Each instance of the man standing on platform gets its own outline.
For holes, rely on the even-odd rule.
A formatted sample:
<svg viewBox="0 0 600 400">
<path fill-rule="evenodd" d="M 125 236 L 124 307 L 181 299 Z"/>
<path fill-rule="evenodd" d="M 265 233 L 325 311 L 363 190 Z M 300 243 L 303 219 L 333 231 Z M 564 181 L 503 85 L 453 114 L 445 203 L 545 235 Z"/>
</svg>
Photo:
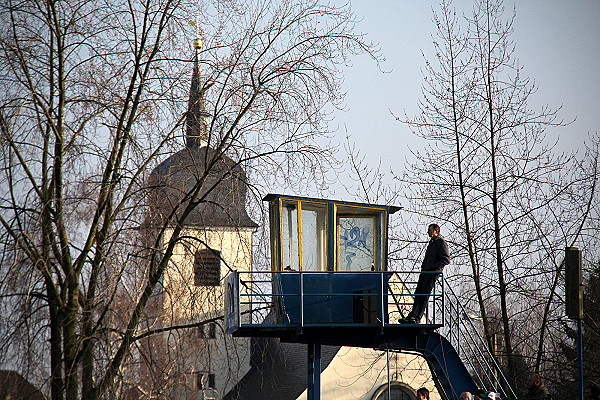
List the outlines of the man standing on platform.
<svg viewBox="0 0 600 400">
<path fill-rule="evenodd" d="M 450 261 L 449 250 L 446 242 L 440 234 L 440 226 L 432 222 L 428 227 L 427 233 L 430 238 L 422 264 L 421 271 L 443 271 L 443 269 Z M 407 317 L 399 319 L 401 323 L 418 323 L 422 318 L 427 307 L 427 302 L 430 294 L 438 278 L 439 274 L 427 273 L 421 273 L 418 282 L 415 292 L 415 297 L 412 310 Z"/>
</svg>

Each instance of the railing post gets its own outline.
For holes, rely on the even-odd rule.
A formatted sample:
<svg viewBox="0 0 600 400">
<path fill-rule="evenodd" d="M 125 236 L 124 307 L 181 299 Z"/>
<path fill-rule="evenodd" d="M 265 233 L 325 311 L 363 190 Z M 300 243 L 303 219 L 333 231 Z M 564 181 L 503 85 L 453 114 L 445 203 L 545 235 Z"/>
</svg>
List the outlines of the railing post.
<svg viewBox="0 0 600 400">
<path fill-rule="evenodd" d="M 237 304 L 238 302 L 237 313 L 238 311 L 237 319 L 239 322 L 239 326 L 243 325 L 242 324 L 242 322 L 241 315 L 242 317 L 241 306 L 242 304 L 241 299 L 242 295 L 241 274 L 240 272 L 235 272 L 237 276 L 237 286 L 238 290 L 237 297 Z"/>
<path fill-rule="evenodd" d="M 441 276 L 441 288 L 442 294 L 441 292 L 442 300 L 442 325 L 445 325 L 446 321 L 446 317 L 445 298 L 445 278 L 442 273 Z"/>
<path fill-rule="evenodd" d="M 301 317 L 300 326 L 300 331 L 301 333 L 304 326 L 304 284 L 303 271 L 299 270 L 300 284 L 300 301 L 301 299 L 300 310 Z"/>
<path fill-rule="evenodd" d="M 385 326 L 385 321 L 386 315 L 385 315 L 384 294 L 384 271 L 380 271 L 380 277 L 381 289 L 380 294 L 381 292 L 381 305 L 380 303 L 381 309 L 381 324 L 382 330 Z"/>
</svg>

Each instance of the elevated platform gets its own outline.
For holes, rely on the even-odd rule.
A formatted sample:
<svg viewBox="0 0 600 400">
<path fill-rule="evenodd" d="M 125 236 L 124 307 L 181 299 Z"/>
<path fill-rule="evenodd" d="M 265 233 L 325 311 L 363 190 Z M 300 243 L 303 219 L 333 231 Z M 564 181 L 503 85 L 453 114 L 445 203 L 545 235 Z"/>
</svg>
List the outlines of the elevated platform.
<svg viewBox="0 0 600 400">
<path fill-rule="evenodd" d="M 467 390 L 477 393 L 477 386 L 452 345 L 434 330 L 443 326 L 443 290 L 434 291 L 430 300 L 429 319 L 419 324 L 402 324 L 397 321 L 406 314 L 412 303 L 412 298 L 398 272 L 376 271 L 372 272 L 337 273 L 299 272 L 274 272 L 250 275 L 245 280 L 242 274 L 236 273 L 229 275 L 227 287 L 227 332 L 234 336 L 253 337 L 277 337 L 283 342 L 304 343 L 310 346 L 321 345 L 348 346 L 419 353 L 427 361 L 441 391 L 447 399 L 458 399 L 461 392 Z"/>
<path fill-rule="evenodd" d="M 371 324 L 349 324 L 345 326 L 318 326 L 312 325 L 301 328 L 294 326 L 283 326 L 279 324 L 266 324 L 248 325 L 244 324 L 231 335 L 237 337 L 278 337 L 284 342 L 307 343 L 316 343 L 347 346 L 381 348 L 381 344 L 391 341 L 400 336 L 412 336 L 420 334 L 425 334 L 440 327 L 440 325 L 430 324 L 388 324 L 384 327 Z"/>
<path fill-rule="evenodd" d="M 435 332 L 432 325 L 409 324 L 405 325 L 389 325 L 385 327 L 360 325 L 349 327 L 306 327 L 301 332 L 297 329 L 284 329 L 276 326 L 266 327 L 245 327 L 238 330 L 233 336 L 267 336 L 278 337 L 282 342 L 326 345 L 358 347 L 407 352 L 411 352 L 419 354 L 426 360 L 438 385 L 447 399 L 459 399 L 460 393 L 466 391 L 477 393 L 478 387 L 452 345 L 441 335 Z"/>
</svg>

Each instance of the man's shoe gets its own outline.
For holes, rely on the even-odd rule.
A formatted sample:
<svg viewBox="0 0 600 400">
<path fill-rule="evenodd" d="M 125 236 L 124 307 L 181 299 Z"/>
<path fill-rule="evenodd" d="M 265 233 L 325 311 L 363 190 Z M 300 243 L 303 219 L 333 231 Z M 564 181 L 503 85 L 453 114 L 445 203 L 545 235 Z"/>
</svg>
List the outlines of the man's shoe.
<svg viewBox="0 0 600 400">
<path fill-rule="evenodd" d="M 399 319 L 399 323 L 404 324 L 416 324 L 417 322 L 415 318 L 408 316 Z"/>
</svg>

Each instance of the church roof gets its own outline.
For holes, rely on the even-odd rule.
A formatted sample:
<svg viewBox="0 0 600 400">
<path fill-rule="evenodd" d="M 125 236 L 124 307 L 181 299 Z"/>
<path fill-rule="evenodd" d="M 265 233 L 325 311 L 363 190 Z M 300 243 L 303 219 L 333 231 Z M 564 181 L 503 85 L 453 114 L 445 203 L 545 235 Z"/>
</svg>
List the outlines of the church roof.
<svg viewBox="0 0 600 400">
<path fill-rule="evenodd" d="M 150 223 L 155 226 L 164 224 L 167 219 L 171 223 L 182 216 L 191 201 L 198 203 L 184 221 L 186 226 L 205 227 L 245 227 L 256 228 L 257 224 L 251 220 L 246 211 L 247 177 L 242 167 L 222 152 L 208 147 L 209 137 L 207 123 L 210 114 L 206 112 L 205 97 L 205 85 L 202 78 L 199 58 L 201 41 L 197 40 L 194 44 L 196 53 L 186 116 L 186 144 L 184 148 L 171 156 L 156 167 L 151 173 L 148 180 L 150 191 Z M 194 193 L 199 186 L 199 191 Z"/>
<path fill-rule="evenodd" d="M 246 375 L 238 382 L 236 386 L 223 397 L 224 400 L 286 400 L 297 399 L 306 389 L 308 385 L 307 344 L 281 342 L 276 338 L 252 338 L 252 366 Z M 321 345 L 321 372 L 327 368 L 339 350 L 340 346 Z"/>
<path fill-rule="evenodd" d="M 246 201 L 247 183 L 246 174 L 241 166 L 228 157 L 206 146 L 187 146 L 164 161 L 153 170 L 148 181 L 151 191 L 151 213 L 161 222 L 170 217 L 171 222 L 182 215 L 190 201 L 195 188 L 200 186 L 200 190 L 195 198 L 198 203 L 184 221 L 186 225 L 197 227 L 245 227 L 256 228 L 257 224 L 250 219 L 245 208 Z"/>
<path fill-rule="evenodd" d="M 0 399 L 27 400 L 44 400 L 44 397 L 41 391 L 40 391 L 25 379 L 25 378 L 15 371 L 7 370 L 0 370 Z"/>
</svg>

